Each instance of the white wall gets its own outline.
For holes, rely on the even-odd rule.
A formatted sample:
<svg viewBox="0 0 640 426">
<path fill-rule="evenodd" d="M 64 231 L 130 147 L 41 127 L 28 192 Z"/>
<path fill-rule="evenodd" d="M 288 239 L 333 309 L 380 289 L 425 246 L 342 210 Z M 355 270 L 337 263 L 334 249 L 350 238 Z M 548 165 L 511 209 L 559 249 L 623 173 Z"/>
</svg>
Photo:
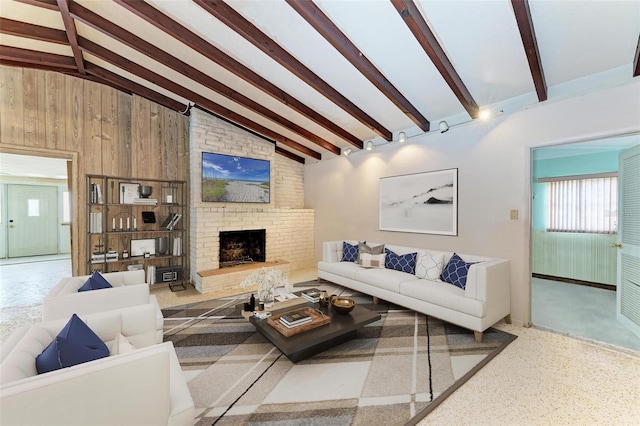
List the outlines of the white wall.
<svg viewBox="0 0 640 426">
<path fill-rule="evenodd" d="M 631 132 L 640 131 L 640 79 L 636 78 L 628 84 L 561 101 L 540 103 L 524 111 L 497 117 L 485 123 L 477 122 L 452 128 L 446 133 L 433 132 L 412 138 L 405 144 L 391 143 L 370 152 L 362 151 L 350 155 L 305 166 L 305 207 L 315 209 L 315 259 L 321 259 L 321 241 L 345 239 L 360 239 L 511 259 L 512 269 L 512 317 L 515 323 L 528 324 L 530 320 L 530 158 L 531 148 L 566 142 L 573 142 Z M 378 231 L 378 204 L 379 178 L 458 167 L 459 202 L 458 237 Z M 509 209 L 519 209 L 519 221 L 509 220 Z"/>
</svg>

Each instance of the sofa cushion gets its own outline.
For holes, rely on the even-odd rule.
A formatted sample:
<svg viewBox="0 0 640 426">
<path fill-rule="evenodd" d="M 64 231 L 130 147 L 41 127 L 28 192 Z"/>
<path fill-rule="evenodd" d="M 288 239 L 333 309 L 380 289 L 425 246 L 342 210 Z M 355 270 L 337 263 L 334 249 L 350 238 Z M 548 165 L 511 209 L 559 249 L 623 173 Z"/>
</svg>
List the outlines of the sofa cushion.
<svg viewBox="0 0 640 426">
<path fill-rule="evenodd" d="M 476 317 L 481 318 L 485 316 L 486 304 L 479 300 L 471 298 L 465 296 L 464 290 L 450 284 L 423 279 L 417 279 L 414 281 L 408 281 L 400 285 L 400 294 L 449 309 Z"/>
<path fill-rule="evenodd" d="M 323 271 L 347 278 L 351 279 L 355 279 L 356 273 L 363 268 L 352 262 L 331 262 L 319 261 L 318 264 L 318 269 Z"/>
<path fill-rule="evenodd" d="M 109 351 L 107 347 L 97 335 L 74 313 L 71 318 L 56 337 L 41 354 L 36 357 L 36 369 L 39 374 L 75 365 L 109 356 Z"/>
<path fill-rule="evenodd" d="M 474 264 L 466 262 L 455 252 L 442 272 L 440 279 L 445 282 L 452 284 L 464 290 L 466 286 L 467 277 L 470 266 Z"/>
<path fill-rule="evenodd" d="M 376 268 L 385 268 L 385 259 L 386 255 L 384 253 L 380 254 L 376 254 L 360 253 L 358 259 L 357 264 L 363 267 Z"/>
<path fill-rule="evenodd" d="M 352 245 L 344 241 L 343 244 L 343 252 L 341 261 L 344 262 L 356 262 L 358 258 L 358 245 Z"/>
<path fill-rule="evenodd" d="M 128 339 L 120 333 L 117 333 L 115 338 L 111 346 L 110 355 L 114 355 L 131 352 L 135 349 Z"/>
<path fill-rule="evenodd" d="M 375 246 L 368 245 L 366 242 L 360 242 L 358 246 L 358 252 L 361 254 L 370 254 L 375 255 L 380 254 L 384 254 L 384 244 Z"/>
<path fill-rule="evenodd" d="M 391 269 L 411 274 L 415 274 L 415 270 L 417 253 L 410 253 L 402 255 L 399 255 L 390 250 L 385 247 L 385 252 L 386 256 L 385 261 L 385 266 L 387 269 Z"/>
<path fill-rule="evenodd" d="M 88 291 L 101 289 L 112 288 L 112 285 L 96 270 L 78 290 L 78 292 Z"/>
<path fill-rule="evenodd" d="M 439 280 L 444 266 L 444 253 L 432 252 L 425 250 L 419 250 L 417 256 L 415 274 L 418 278 L 426 278 L 435 281 Z"/>
<path fill-rule="evenodd" d="M 413 281 L 419 281 L 417 277 L 413 274 L 406 273 L 391 269 L 377 269 L 358 268 L 355 279 L 356 280 L 366 284 L 397 293 L 400 293 L 400 285 L 403 283 Z"/>
</svg>

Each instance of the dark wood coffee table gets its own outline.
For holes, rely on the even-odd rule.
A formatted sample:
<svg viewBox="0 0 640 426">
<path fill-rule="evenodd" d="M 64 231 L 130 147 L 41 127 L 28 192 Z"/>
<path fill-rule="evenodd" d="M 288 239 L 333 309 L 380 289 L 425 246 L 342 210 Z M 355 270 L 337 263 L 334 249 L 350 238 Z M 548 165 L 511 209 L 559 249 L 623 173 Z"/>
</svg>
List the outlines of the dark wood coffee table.
<svg viewBox="0 0 640 426">
<path fill-rule="evenodd" d="M 297 362 L 357 337 L 357 330 L 382 318 L 379 314 L 368 309 L 357 305 L 349 314 L 342 315 L 327 307 L 320 308 L 317 303 L 308 303 L 307 306 L 318 309 L 331 317 L 331 323 L 288 337 L 284 336 L 265 321 L 252 316 L 249 319 L 259 332 L 275 345 L 279 350 L 293 362 Z M 286 308 L 272 313 L 275 315 L 296 308 Z"/>
</svg>

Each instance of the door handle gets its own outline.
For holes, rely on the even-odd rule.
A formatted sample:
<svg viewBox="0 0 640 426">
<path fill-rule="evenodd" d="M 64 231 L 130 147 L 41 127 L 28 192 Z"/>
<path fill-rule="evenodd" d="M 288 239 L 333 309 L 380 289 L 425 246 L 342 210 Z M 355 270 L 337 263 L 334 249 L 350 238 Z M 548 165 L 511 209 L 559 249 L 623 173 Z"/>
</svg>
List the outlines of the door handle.
<svg viewBox="0 0 640 426">
<path fill-rule="evenodd" d="M 622 248 L 622 244 L 620 243 L 611 243 L 610 246 L 612 248 Z"/>
</svg>

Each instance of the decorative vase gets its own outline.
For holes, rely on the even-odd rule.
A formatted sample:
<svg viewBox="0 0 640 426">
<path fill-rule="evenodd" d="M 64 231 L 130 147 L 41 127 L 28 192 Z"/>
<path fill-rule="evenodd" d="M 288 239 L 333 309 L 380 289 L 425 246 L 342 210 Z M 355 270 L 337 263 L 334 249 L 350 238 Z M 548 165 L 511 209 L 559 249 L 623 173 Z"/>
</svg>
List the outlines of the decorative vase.
<svg viewBox="0 0 640 426">
<path fill-rule="evenodd" d="M 263 303 L 265 308 L 271 308 L 274 304 L 274 296 L 273 289 L 268 289 L 270 290 L 260 290 L 259 293 L 259 299 L 261 303 Z"/>
</svg>

